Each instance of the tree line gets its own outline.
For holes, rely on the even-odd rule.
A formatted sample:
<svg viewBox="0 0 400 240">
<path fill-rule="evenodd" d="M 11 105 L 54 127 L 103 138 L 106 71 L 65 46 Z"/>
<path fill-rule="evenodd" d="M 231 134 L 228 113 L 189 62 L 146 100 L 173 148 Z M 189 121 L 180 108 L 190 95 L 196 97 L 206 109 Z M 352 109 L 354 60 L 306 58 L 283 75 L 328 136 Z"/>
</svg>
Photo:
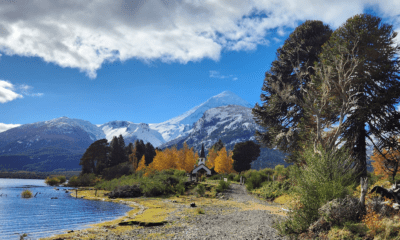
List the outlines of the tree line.
<svg viewBox="0 0 400 240">
<path fill-rule="evenodd" d="M 113 138 L 109 145 L 107 139 L 98 140 L 91 144 L 82 157 L 79 163 L 82 167 L 81 175 L 86 174 L 94 174 L 109 179 L 123 175 L 127 175 L 139 171 L 144 171 L 146 176 L 157 170 L 174 169 L 183 170 L 187 173 L 191 172 L 198 163 L 199 154 L 185 143 L 181 149 L 174 147 L 161 150 L 157 148 L 155 149 L 151 143 L 144 144 L 143 140 L 138 140 L 125 146 L 124 139 L 122 135 Z M 209 150 L 206 160 L 206 166 L 214 173 L 226 173 L 241 172 L 251 168 L 251 162 L 258 158 L 260 152 L 260 146 L 252 141 L 248 141 L 235 144 L 233 151 L 228 151 L 220 139 Z"/>
</svg>

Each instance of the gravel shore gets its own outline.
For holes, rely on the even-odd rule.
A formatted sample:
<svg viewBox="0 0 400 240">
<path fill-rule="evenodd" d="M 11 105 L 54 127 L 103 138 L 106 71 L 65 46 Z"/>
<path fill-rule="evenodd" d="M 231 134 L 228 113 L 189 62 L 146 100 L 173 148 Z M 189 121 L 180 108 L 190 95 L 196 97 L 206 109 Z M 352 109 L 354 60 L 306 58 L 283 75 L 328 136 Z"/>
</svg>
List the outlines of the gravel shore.
<svg viewBox="0 0 400 240">
<path fill-rule="evenodd" d="M 276 230 L 271 226 L 276 220 L 284 218 L 284 216 L 277 215 L 277 204 L 270 203 L 258 199 L 247 193 L 245 186 L 237 184 L 231 184 L 230 188 L 223 193 L 211 204 L 198 206 L 194 209 L 201 208 L 205 214 L 194 214 L 189 212 L 194 210 L 188 204 L 184 204 L 167 199 L 162 200 L 165 204 L 172 205 L 175 210 L 169 214 L 166 220 L 170 223 L 162 226 L 144 227 L 132 227 L 128 230 L 120 233 L 109 231 L 105 228 L 96 229 L 96 239 L 118 239 L 122 240 L 139 239 L 180 239 L 184 240 L 197 239 L 217 239 L 226 240 L 247 239 L 251 240 L 258 239 L 288 239 L 278 235 Z M 65 238 L 51 238 L 54 239 L 87 239 L 91 230 L 80 230 Z M 145 210 L 138 204 L 134 204 L 141 209 L 140 214 Z M 275 214 L 271 214 L 272 210 Z"/>
</svg>

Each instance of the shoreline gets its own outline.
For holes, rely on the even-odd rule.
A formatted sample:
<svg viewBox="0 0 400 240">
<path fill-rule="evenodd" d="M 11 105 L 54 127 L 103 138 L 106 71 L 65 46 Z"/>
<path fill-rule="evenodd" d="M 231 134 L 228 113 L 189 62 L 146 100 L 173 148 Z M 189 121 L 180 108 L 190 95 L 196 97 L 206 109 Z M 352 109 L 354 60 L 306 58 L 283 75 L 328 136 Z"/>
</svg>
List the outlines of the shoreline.
<svg viewBox="0 0 400 240">
<path fill-rule="evenodd" d="M 46 240 L 65 239 L 88 239 L 93 238 L 98 239 L 110 236 L 131 235 L 135 232 L 140 233 L 131 237 L 140 237 L 140 239 L 162 239 L 171 237 L 182 233 L 181 230 L 188 228 L 188 221 L 204 214 L 199 214 L 197 209 L 205 209 L 207 215 L 216 215 L 221 216 L 237 212 L 256 211 L 266 212 L 272 215 L 286 216 L 286 213 L 280 209 L 281 205 L 277 206 L 266 206 L 255 202 L 247 203 L 241 203 L 231 200 L 226 200 L 214 198 L 198 197 L 187 195 L 152 198 L 141 197 L 137 198 L 123 198 L 110 199 L 103 194 L 110 192 L 103 190 L 97 190 L 97 196 L 94 196 L 95 190 L 82 190 L 78 192 L 78 198 L 99 201 L 105 201 L 128 205 L 134 209 L 125 213 L 125 215 L 113 220 L 88 225 L 89 227 L 79 230 L 65 230 L 65 234 L 59 234 L 40 239 Z M 145 223 L 158 223 L 162 226 L 152 227 L 139 226 L 135 224 L 138 221 Z M 179 232 L 172 231 L 172 233 L 165 235 L 153 231 L 155 227 L 162 232 L 171 232 L 172 228 Z M 189 208 L 190 202 L 196 202 L 197 208 Z M 71 190 L 70 195 L 75 198 L 75 192 Z M 124 225 L 120 225 L 123 221 Z"/>
</svg>

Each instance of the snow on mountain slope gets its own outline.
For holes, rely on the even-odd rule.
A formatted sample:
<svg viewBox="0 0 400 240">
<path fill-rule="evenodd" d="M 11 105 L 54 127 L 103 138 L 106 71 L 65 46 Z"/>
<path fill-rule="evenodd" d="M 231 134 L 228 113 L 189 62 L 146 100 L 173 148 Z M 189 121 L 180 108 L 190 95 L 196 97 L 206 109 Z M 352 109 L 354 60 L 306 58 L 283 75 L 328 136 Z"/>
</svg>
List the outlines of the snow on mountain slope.
<svg viewBox="0 0 400 240">
<path fill-rule="evenodd" d="M 214 108 L 207 110 L 199 120 L 194 124 L 192 129 L 188 132 L 187 136 L 183 136 L 170 141 L 160 146 L 160 148 L 167 148 L 177 144 L 178 148 L 185 142 L 190 146 L 194 146 L 196 150 L 200 149 L 202 143 L 204 143 L 207 149 L 220 139 L 225 143 L 228 148 L 233 147 L 235 143 L 250 140 L 254 140 L 254 134 L 255 130 L 261 130 L 260 126 L 255 123 L 251 112 L 251 108 L 237 105 L 229 105 Z"/>
<path fill-rule="evenodd" d="M 156 130 L 161 134 L 165 141 L 169 141 L 179 137 L 186 136 L 188 135 L 192 125 L 203 116 L 204 112 L 210 109 L 222 106 L 233 105 L 237 105 L 246 107 L 250 108 L 252 107 L 249 103 L 230 91 L 225 91 L 212 97 L 205 102 L 178 116 L 167 121 L 161 123 L 155 124 L 149 124 L 150 128 Z"/>
<path fill-rule="evenodd" d="M 155 147 L 159 146 L 165 142 L 163 138 L 159 132 L 155 130 L 149 128 L 149 125 L 145 123 L 141 123 L 137 124 L 127 121 L 111 121 L 98 127 L 105 133 L 106 139 L 110 142 L 114 136 L 118 137 L 120 135 L 124 136 L 125 143 L 127 146 L 130 142 L 134 143 L 133 142 L 138 139 L 142 140 L 146 143 L 149 142 Z"/>
</svg>

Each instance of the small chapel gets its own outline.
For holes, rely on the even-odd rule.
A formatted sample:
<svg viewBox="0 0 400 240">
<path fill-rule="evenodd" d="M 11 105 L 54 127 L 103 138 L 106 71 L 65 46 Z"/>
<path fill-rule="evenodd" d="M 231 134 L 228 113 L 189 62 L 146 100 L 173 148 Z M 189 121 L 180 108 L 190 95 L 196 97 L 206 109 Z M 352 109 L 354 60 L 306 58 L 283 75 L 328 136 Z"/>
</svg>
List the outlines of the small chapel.
<svg viewBox="0 0 400 240">
<path fill-rule="evenodd" d="M 195 176 L 196 178 L 202 175 L 206 174 L 210 176 L 211 175 L 211 171 L 205 164 L 206 159 L 205 156 L 204 148 L 204 144 L 202 144 L 202 146 L 199 159 L 198 160 L 198 166 L 194 165 L 194 168 L 190 176 L 192 181 L 192 177 Z"/>
</svg>

